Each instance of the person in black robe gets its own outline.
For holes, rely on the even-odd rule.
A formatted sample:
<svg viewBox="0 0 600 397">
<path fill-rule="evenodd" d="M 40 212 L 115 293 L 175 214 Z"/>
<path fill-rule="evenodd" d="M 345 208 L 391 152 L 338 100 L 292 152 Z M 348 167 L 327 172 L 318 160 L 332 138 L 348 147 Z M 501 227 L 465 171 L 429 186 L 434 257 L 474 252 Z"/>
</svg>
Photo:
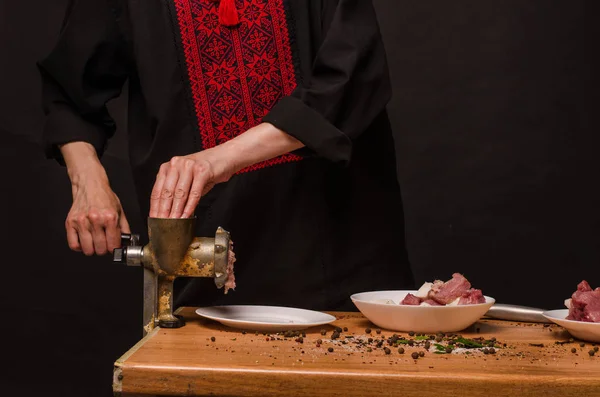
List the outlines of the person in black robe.
<svg viewBox="0 0 600 397">
<path fill-rule="evenodd" d="M 99 160 L 116 128 L 105 104 L 120 95 L 126 81 L 129 89 L 128 126 L 129 154 L 141 211 L 151 217 L 175 218 L 197 216 L 197 236 L 212 236 L 219 225 L 231 232 L 236 252 L 236 291 L 225 295 L 204 279 L 183 279 L 176 282 L 175 305 L 250 304 L 272 304 L 324 310 L 355 310 L 348 296 L 361 291 L 412 288 L 414 283 L 405 247 L 401 193 L 397 178 L 394 144 L 386 108 L 391 90 L 385 51 L 371 0 L 176 0 L 154 1 L 118 0 L 70 0 L 57 45 L 38 65 L 43 81 L 43 100 L 46 118 L 44 133 L 46 155 L 66 166 L 73 188 L 73 204 L 66 221 L 68 246 L 87 255 L 111 253 L 120 243 L 120 232 L 129 232 L 128 220 Z"/>
</svg>

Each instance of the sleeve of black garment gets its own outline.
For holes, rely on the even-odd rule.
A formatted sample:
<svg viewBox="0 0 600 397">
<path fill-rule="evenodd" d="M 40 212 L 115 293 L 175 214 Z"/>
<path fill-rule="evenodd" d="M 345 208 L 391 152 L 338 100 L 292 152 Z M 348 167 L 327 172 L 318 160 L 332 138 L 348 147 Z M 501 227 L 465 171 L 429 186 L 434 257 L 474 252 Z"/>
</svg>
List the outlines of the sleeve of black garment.
<svg viewBox="0 0 600 397">
<path fill-rule="evenodd" d="M 120 35 L 116 20 L 116 10 L 109 7 L 108 0 L 69 0 L 67 10 L 58 41 L 48 56 L 37 63 L 42 79 L 42 102 L 46 117 L 43 134 L 44 148 L 47 157 L 57 159 L 61 164 L 65 164 L 58 148 L 61 144 L 78 141 L 87 142 L 94 146 L 99 156 L 103 155 L 108 139 L 114 134 L 115 126 L 105 106 L 108 101 L 119 96 L 127 77 L 127 64 L 125 60 L 125 44 Z"/>
<path fill-rule="evenodd" d="M 312 67 L 312 73 L 291 96 L 283 98 L 263 120 L 272 124 L 301 141 L 310 151 L 319 156 L 344 165 L 349 163 L 352 150 L 352 142 L 367 129 L 374 120 L 385 108 L 391 96 L 391 90 L 386 55 L 375 11 L 371 0 L 338 0 L 331 24 L 318 51 Z"/>
</svg>

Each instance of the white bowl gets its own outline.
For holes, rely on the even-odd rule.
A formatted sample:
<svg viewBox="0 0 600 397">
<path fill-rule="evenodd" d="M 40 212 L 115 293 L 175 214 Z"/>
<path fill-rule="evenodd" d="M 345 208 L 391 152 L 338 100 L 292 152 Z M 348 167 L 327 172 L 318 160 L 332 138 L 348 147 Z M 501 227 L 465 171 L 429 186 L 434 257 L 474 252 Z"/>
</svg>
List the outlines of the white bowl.
<svg viewBox="0 0 600 397">
<path fill-rule="evenodd" d="M 544 312 L 543 315 L 548 319 L 566 329 L 573 337 L 583 341 L 586 341 L 596 343 L 600 342 L 600 323 L 583 322 L 583 321 L 566 320 L 568 313 L 568 309 L 561 309 L 559 310 L 553 310 Z"/>
<path fill-rule="evenodd" d="M 397 291 L 378 291 L 358 293 L 351 296 L 351 299 L 360 312 L 376 326 L 388 330 L 402 332 L 408 332 L 412 331 L 422 333 L 457 332 L 467 328 L 479 320 L 489 309 L 495 303 L 495 299 L 484 295 L 486 302 L 479 304 L 448 306 L 412 306 L 399 304 L 408 293 L 416 294 L 417 290 L 399 290 Z M 379 300 L 393 300 L 395 304 L 378 303 Z"/>
</svg>

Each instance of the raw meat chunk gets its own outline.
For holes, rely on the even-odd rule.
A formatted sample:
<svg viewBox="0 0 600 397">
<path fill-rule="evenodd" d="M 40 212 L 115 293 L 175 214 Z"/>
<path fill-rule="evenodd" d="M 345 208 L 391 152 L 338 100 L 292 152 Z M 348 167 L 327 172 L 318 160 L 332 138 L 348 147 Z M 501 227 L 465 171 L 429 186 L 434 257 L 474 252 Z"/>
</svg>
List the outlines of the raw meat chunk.
<svg viewBox="0 0 600 397">
<path fill-rule="evenodd" d="M 588 322 L 600 323 L 600 288 L 592 289 L 587 281 L 583 280 L 578 286 L 576 291 L 572 294 L 571 299 L 566 301 L 569 312 L 567 319 L 570 320 Z"/>
<path fill-rule="evenodd" d="M 448 304 L 461 297 L 471 288 L 471 284 L 465 277 L 458 273 L 454 273 L 450 280 L 440 285 L 436 280 L 429 294 L 429 298 L 434 300 L 439 303 L 444 305 Z"/>
</svg>

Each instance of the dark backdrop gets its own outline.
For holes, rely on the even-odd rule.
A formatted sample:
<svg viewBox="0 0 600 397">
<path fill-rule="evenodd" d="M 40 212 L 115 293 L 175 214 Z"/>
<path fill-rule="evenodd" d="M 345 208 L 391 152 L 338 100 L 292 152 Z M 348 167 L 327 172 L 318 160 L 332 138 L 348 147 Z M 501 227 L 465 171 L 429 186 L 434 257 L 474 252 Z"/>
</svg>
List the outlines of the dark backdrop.
<svg viewBox="0 0 600 397">
<path fill-rule="evenodd" d="M 419 281 L 450 277 L 455 270 L 465 273 L 474 284 L 499 301 L 557 308 L 583 278 L 600 285 L 600 194 L 597 185 L 600 162 L 596 155 L 599 146 L 597 61 L 591 57 L 597 49 L 591 0 L 416 1 L 376 0 L 391 64 L 395 95 L 390 107 L 396 137 L 399 175 L 403 191 L 409 254 Z M 0 374 L 1 393 L 19 390 L 19 395 L 72 396 L 110 396 L 112 363 L 139 339 L 141 318 L 141 275 L 138 270 L 114 266 L 108 258 L 86 258 L 67 249 L 63 225 L 70 203 L 69 183 L 64 170 L 43 158 L 40 145 L 41 113 L 39 105 L 39 82 L 34 63 L 53 46 L 66 4 L 66 0 L 8 1 L 0 1 L 0 147 L 3 262 L 0 297 L 5 364 L 11 369 Z M 125 134 L 120 130 L 104 159 L 112 184 L 122 200 L 133 229 L 140 230 L 141 222 L 127 164 Z M 122 98 L 110 106 L 121 126 L 125 124 L 126 110 Z"/>
</svg>

